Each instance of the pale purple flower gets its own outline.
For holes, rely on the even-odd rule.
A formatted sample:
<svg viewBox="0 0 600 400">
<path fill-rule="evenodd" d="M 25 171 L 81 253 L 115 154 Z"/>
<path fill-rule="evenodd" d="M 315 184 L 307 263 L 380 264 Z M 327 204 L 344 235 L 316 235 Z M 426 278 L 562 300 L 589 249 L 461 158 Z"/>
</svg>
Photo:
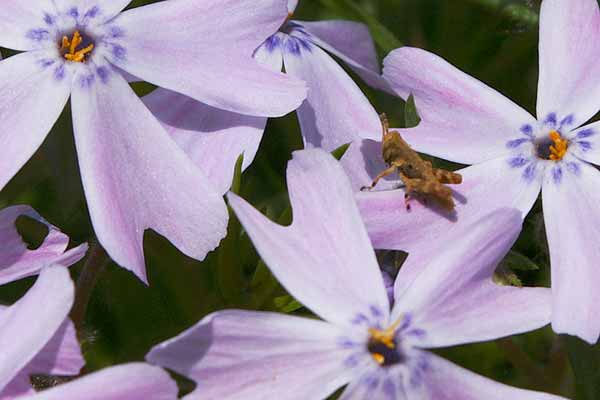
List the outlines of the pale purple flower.
<svg viewBox="0 0 600 400">
<path fill-rule="evenodd" d="M 160 124 L 130 88 L 121 72 L 131 79 L 136 77 L 194 98 L 213 107 L 244 114 L 264 116 L 280 116 L 298 107 L 307 92 L 303 83 L 263 67 L 251 58 L 254 50 L 287 18 L 286 0 L 169 0 L 121 12 L 131 0 L 4 0 L 0 9 L 0 46 L 25 52 L 0 61 L 0 119 L 7 128 L 0 133 L 0 188 L 4 187 L 41 144 L 70 97 L 78 159 L 90 214 L 98 239 L 115 261 L 146 281 L 142 243 L 144 231 L 149 228 L 166 237 L 185 254 L 200 259 L 215 247 L 226 232 L 227 211 L 221 194 L 169 137 Z"/>
<path fill-rule="evenodd" d="M 395 303 L 391 309 L 377 261 L 353 197 L 353 191 L 340 165 L 322 149 L 296 151 L 288 167 L 287 179 L 294 220 L 289 228 L 275 224 L 234 194 L 227 195 L 230 203 L 264 261 L 288 291 L 323 320 L 271 313 L 235 310 L 216 312 L 177 337 L 155 347 L 147 357 L 150 362 L 170 368 L 196 381 L 199 387 L 185 399 L 324 399 L 338 388 L 348 384 L 340 399 L 418 399 L 445 400 L 556 399 L 560 397 L 505 386 L 469 372 L 431 353 L 428 349 L 489 340 L 538 328 L 548 323 L 550 318 L 550 294 L 548 289 L 498 286 L 491 279 L 496 264 L 511 246 L 520 231 L 521 221 L 516 210 L 498 210 L 476 224 L 465 228 L 460 241 L 433 255 L 418 277 L 411 277 L 410 287 L 403 292 L 396 292 Z M 397 279 L 405 279 L 402 268 Z"/>
<path fill-rule="evenodd" d="M 74 288 L 67 269 L 61 266 L 43 268 L 33 287 L 16 303 L 9 307 L 0 306 L 0 389 L 0 399 L 6 400 L 34 393 L 29 378 L 31 374 L 64 375 L 77 375 L 84 364 L 73 325 L 67 317 L 73 302 Z"/>
<path fill-rule="evenodd" d="M 375 248 L 402 249 L 418 255 L 430 250 L 425 246 L 451 240 L 453 225 L 468 221 L 498 207 L 514 206 L 522 211 L 524 217 L 532 207 L 541 190 L 552 271 L 553 310 L 552 325 L 555 332 L 576 335 L 591 343 L 596 342 L 600 333 L 600 273 L 597 269 L 600 248 L 595 239 L 599 234 L 600 173 L 593 164 L 600 164 L 600 123 L 580 127 L 600 109 L 600 12 L 596 0 L 543 0 L 540 18 L 540 72 L 536 118 L 499 93 L 455 68 L 439 57 L 416 48 L 401 48 L 391 53 L 385 61 L 384 75 L 394 90 L 404 99 L 413 94 L 422 120 L 417 128 L 400 131 L 404 138 L 418 151 L 472 166 L 462 170 L 464 184 L 452 187 L 456 191 L 457 215 L 448 216 L 417 204 L 409 214 L 403 207 L 403 193 L 395 192 L 358 195 L 360 207 Z M 373 152 L 377 145 L 365 142 L 344 161 L 357 187 L 366 183 L 379 167 Z"/>
<path fill-rule="evenodd" d="M 178 387 L 165 371 L 160 368 L 143 363 L 130 363 L 106 368 L 73 381 L 42 391 L 30 396 L 17 398 L 21 400 L 129 400 L 135 399 L 154 400 L 174 400 L 178 398 Z"/>
<path fill-rule="evenodd" d="M 55 264 L 70 266 L 83 258 L 88 248 L 86 243 L 66 251 L 70 238 L 48 222 L 29 206 L 21 205 L 10 207 L 0 210 L 0 285 L 33 275 L 38 274 L 41 269 L 47 266 Z M 48 233 L 41 245 L 35 250 L 28 249 L 16 228 L 15 223 L 19 216 L 27 216 L 45 225 L 48 229 Z"/>
<path fill-rule="evenodd" d="M 89 400 L 97 399 L 110 400 L 123 400 L 138 398 L 162 400 L 175 399 L 177 394 L 177 387 L 165 371 L 142 363 L 125 365 L 109 368 L 82 378 L 36 394 L 30 382 L 30 376 L 38 374 L 66 376 L 77 375 L 84 364 L 75 330 L 68 316 L 74 300 L 74 286 L 65 267 L 61 266 L 51 266 L 43 269 L 35 284 L 17 303 L 9 307 L 0 307 L 0 400 L 50 399 Z"/>
<path fill-rule="evenodd" d="M 385 81 L 380 76 L 380 69 L 373 41 L 366 26 L 356 22 L 337 20 L 313 22 L 290 20 L 271 29 L 269 38 L 256 48 L 254 55 L 257 60 L 278 73 L 284 65 L 287 74 L 305 82 L 309 89 L 307 99 L 297 111 L 306 147 L 321 147 L 329 151 L 360 138 L 377 138 L 380 132 L 378 115 L 357 85 L 327 52 L 337 56 L 374 87 L 387 88 Z M 244 157 L 243 169 L 251 164 L 259 147 L 267 119 L 259 117 L 251 117 L 216 109 L 185 96 L 163 89 L 157 89 L 143 99 L 146 104 L 178 144 L 207 175 L 223 194 L 228 190 L 232 180 L 234 163 L 242 152 Z M 298 1 L 288 1 L 290 15 L 294 12 Z"/>
</svg>

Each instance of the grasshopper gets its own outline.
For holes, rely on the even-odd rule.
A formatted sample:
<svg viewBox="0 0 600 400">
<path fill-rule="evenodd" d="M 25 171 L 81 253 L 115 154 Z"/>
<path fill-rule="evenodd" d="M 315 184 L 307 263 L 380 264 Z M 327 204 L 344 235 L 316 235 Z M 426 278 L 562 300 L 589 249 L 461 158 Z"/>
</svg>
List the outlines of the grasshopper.
<svg viewBox="0 0 600 400">
<path fill-rule="evenodd" d="M 361 190 L 372 190 L 381 178 L 397 172 L 406 188 L 405 199 L 406 209 L 410 210 L 409 199 L 413 196 L 418 195 L 432 198 L 441 206 L 448 211 L 453 211 L 455 206 L 452 196 L 452 190 L 443 184 L 460 184 L 463 178 L 460 174 L 442 169 L 433 168 L 431 163 L 422 159 L 401 136 L 398 131 L 389 131 L 389 123 L 385 114 L 380 115 L 383 130 L 382 143 L 382 156 L 388 167 L 375 178 L 370 186 L 362 188 Z"/>
</svg>

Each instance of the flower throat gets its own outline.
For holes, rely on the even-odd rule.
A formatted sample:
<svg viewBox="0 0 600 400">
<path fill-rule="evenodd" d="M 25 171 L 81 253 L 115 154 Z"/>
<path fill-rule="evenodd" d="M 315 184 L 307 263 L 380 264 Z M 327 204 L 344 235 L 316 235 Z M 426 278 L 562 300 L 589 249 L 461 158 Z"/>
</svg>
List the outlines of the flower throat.
<svg viewBox="0 0 600 400">
<path fill-rule="evenodd" d="M 548 134 L 548 137 L 544 137 L 535 143 L 536 154 L 539 158 L 547 160 L 558 161 L 562 160 L 566 153 L 568 148 L 569 143 L 568 140 L 564 139 L 558 131 L 554 130 Z"/>
<path fill-rule="evenodd" d="M 71 38 L 66 35 L 62 37 L 60 48 L 61 55 L 67 60 L 74 62 L 86 62 L 94 48 L 94 43 L 82 36 L 78 30 L 75 30 Z"/>
</svg>

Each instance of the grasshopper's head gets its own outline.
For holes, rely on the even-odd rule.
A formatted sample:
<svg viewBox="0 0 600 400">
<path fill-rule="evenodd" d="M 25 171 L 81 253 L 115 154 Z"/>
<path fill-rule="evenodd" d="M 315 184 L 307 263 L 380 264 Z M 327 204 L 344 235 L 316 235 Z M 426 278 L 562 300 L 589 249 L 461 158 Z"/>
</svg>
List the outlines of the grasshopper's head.
<svg viewBox="0 0 600 400">
<path fill-rule="evenodd" d="M 389 131 L 383 136 L 382 149 L 382 155 L 385 162 L 390 165 L 395 161 L 405 159 L 405 148 L 406 144 L 397 131 Z"/>
</svg>

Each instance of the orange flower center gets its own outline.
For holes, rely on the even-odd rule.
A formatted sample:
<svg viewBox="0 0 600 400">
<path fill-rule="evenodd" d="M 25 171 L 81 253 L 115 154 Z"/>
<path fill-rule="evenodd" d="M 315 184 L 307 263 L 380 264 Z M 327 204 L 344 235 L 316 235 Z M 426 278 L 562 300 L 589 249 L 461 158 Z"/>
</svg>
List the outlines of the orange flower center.
<svg viewBox="0 0 600 400">
<path fill-rule="evenodd" d="M 61 46 L 61 52 L 64 58 L 70 61 L 75 62 L 84 62 L 94 49 L 94 44 L 92 43 L 85 47 L 80 49 L 78 49 L 84 40 L 79 31 L 76 30 L 73 34 L 72 38 L 70 40 L 67 36 L 63 36 Z"/>
</svg>

